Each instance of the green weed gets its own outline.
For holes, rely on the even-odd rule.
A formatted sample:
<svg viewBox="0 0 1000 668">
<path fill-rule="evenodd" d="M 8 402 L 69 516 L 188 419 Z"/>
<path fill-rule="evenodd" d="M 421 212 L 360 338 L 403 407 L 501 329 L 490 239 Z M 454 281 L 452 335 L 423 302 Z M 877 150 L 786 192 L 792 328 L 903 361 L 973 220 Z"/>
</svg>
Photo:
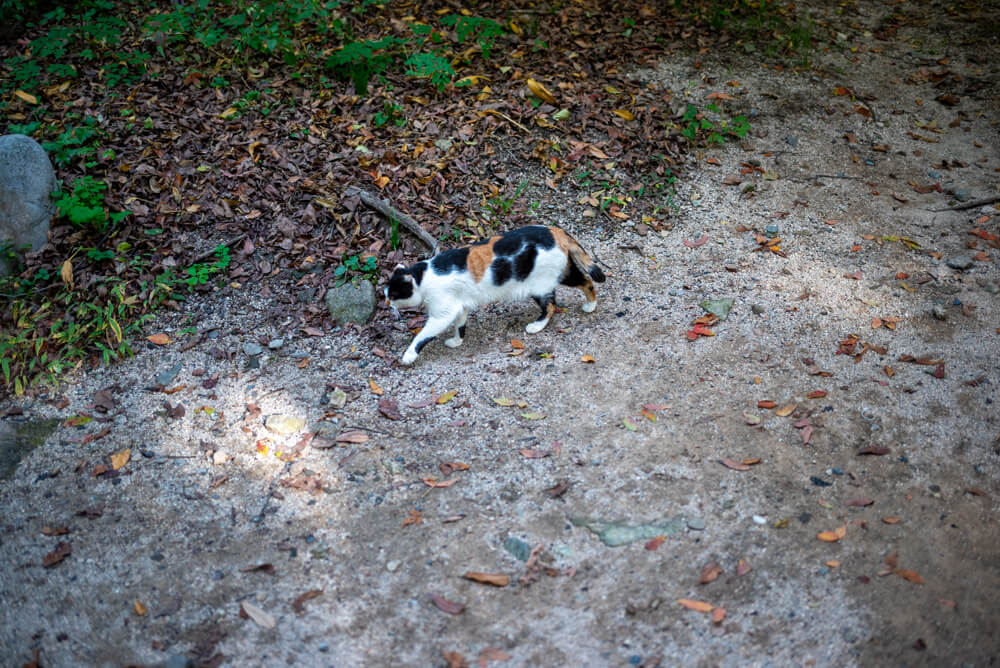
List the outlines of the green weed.
<svg viewBox="0 0 1000 668">
<path fill-rule="evenodd" d="M 335 269 L 334 274 L 335 279 L 338 286 L 342 285 L 352 278 L 361 278 L 370 282 L 376 283 L 378 279 L 378 274 L 377 261 L 375 256 L 368 256 L 362 261 L 360 255 L 353 255 L 344 257 L 341 264 Z"/>
<path fill-rule="evenodd" d="M 742 115 L 734 117 L 728 121 L 721 119 L 714 122 L 707 117 L 706 111 L 716 116 L 721 112 L 717 105 L 711 103 L 705 106 L 705 111 L 701 111 L 694 105 L 689 104 L 681 119 L 682 127 L 681 134 L 693 143 L 717 144 L 721 145 L 730 137 L 743 138 L 750 129 L 749 121 Z"/>
</svg>

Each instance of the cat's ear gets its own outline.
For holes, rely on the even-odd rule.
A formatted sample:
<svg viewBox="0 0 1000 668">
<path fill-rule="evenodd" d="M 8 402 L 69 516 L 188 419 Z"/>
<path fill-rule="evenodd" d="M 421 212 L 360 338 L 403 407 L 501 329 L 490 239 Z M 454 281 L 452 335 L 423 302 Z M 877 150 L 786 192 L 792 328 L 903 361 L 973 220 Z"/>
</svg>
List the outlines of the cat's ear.
<svg viewBox="0 0 1000 668">
<path fill-rule="evenodd" d="M 407 267 L 401 263 L 397 263 L 397 264 L 394 268 L 394 272 L 401 269 L 405 269 Z"/>
</svg>

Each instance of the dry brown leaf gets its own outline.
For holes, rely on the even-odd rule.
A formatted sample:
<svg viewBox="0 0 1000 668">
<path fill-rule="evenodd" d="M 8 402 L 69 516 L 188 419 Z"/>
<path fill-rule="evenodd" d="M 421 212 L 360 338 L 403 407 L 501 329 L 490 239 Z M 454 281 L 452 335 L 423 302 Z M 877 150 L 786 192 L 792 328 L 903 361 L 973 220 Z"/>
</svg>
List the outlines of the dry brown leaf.
<svg viewBox="0 0 1000 668">
<path fill-rule="evenodd" d="M 404 527 L 413 524 L 417 525 L 422 524 L 423 520 L 421 512 L 414 509 L 408 510 L 408 516 L 403 522 L 401 526 Z"/>
<path fill-rule="evenodd" d="M 888 516 L 881 519 L 882 522 L 886 524 L 892 525 L 900 523 L 900 518 L 896 516 Z"/>
<path fill-rule="evenodd" d="M 846 535 L 846 524 L 832 531 L 825 531 L 818 534 L 817 538 L 822 541 L 827 542 L 834 542 L 838 541 Z"/>
<path fill-rule="evenodd" d="M 751 567 L 747 560 L 743 559 L 739 559 L 737 565 L 736 572 L 737 576 L 743 576 L 751 571 Z"/>
<path fill-rule="evenodd" d="M 498 587 L 506 587 L 510 582 L 509 576 L 502 574 L 492 574 L 479 572 L 467 571 L 462 577 L 469 580 Z"/>
<path fill-rule="evenodd" d="M 368 434 L 358 430 L 348 430 L 343 432 L 342 432 L 336 437 L 335 441 L 342 443 L 353 443 L 358 444 L 367 442 L 370 438 Z"/>
<path fill-rule="evenodd" d="M 925 582 L 923 578 L 915 571 L 907 569 L 896 569 L 895 573 L 906 580 L 913 583 L 920 584 L 924 584 Z"/>
<path fill-rule="evenodd" d="M 457 390 L 453 390 L 445 393 L 437 397 L 435 403 L 439 405 L 443 405 L 447 403 L 453 399 L 457 394 Z"/>
<path fill-rule="evenodd" d="M 528 78 L 526 83 L 531 93 L 540 99 L 550 104 L 555 104 L 557 101 L 553 94 L 546 89 L 543 85 L 531 78 Z"/>
<path fill-rule="evenodd" d="M 130 448 L 125 448 L 125 449 L 111 455 L 111 459 L 112 469 L 116 471 L 120 469 L 128 463 L 130 459 Z"/>
<path fill-rule="evenodd" d="M 383 390 L 373 379 L 369 378 L 368 381 L 371 393 L 375 395 L 380 396 L 383 394 Z"/>
<path fill-rule="evenodd" d="M 715 580 L 724 572 L 722 568 L 719 564 L 712 562 L 703 567 L 699 581 L 700 584 L 705 584 L 713 582 Z"/>
<path fill-rule="evenodd" d="M 740 461 L 729 458 L 723 458 L 718 461 L 728 468 L 733 470 L 740 471 L 748 471 L 751 466 L 741 461 Z"/>
<path fill-rule="evenodd" d="M 444 488 L 449 487 L 457 482 L 457 478 L 442 481 L 438 481 L 433 478 L 428 477 L 421 480 L 430 487 L 435 488 Z"/>
<path fill-rule="evenodd" d="M 304 610 L 304 603 L 307 601 L 317 597 L 323 593 L 323 590 L 316 589 L 307 591 L 300 595 L 292 602 L 291 607 L 297 614 L 301 614 Z"/>
<path fill-rule="evenodd" d="M 158 333 L 148 336 L 147 339 L 148 341 L 156 345 L 166 345 L 172 343 L 172 341 L 169 336 L 165 333 Z"/>
<path fill-rule="evenodd" d="M 266 629 L 273 629 L 276 625 L 276 621 L 275 617 L 271 615 L 258 606 L 248 601 L 242 601 L 240 609 L 240 616 L 244 618 L 248 618 L 252 620 L 259 626 Z"/>
<path fill-rule="evenodd" d="M 699 612 L 709 612 L 713 610 L 714 607 L 711 603 L 683 598 L 678 600 L 677 602 L 686 608 Z"/>
<path fill-rule="evenodd" d="M 430 596 L 432 603 L 442 611 L 449 614 L 460 614 L 465 608 L 464 604 L 451 601 L 437 594 L 432 593 Z"/>
<path fill-rule="evenodd" d="M 55 548 L 44 556 L 42 563 L 43 567 L 50 568 L 62 562 L 66 557 L 70 555 L 72 551 L 71 544 L 68 542 L 59 542 Z"/>
<path fill-rule="evenodd" d="M 583 355 L 580 360 L 581 362 L 586 363 L 595 363 L 595 359 L 593 356 L 589 355 Z"/>
<path fill-rule="evenodd" d="M 726 615 L 726 609 L 719 607 L 712 610 L 712 622 L 717 625 L 721 624 L 724 619 Z"/>
<path fill-rule="evenodd" d="M 792 414 L 796 408 L 796 404 L 787 404 L 776 410 L 776 415 L 781 417 L 785 417 Z"/>
<path fill-rule="evenodd" d="M 133 604 L 133 609 L 137 616 L 145 616 L 148 612 L 148 608 L 142 603 L 138 600 L 135 600 Z"/>
</svg>

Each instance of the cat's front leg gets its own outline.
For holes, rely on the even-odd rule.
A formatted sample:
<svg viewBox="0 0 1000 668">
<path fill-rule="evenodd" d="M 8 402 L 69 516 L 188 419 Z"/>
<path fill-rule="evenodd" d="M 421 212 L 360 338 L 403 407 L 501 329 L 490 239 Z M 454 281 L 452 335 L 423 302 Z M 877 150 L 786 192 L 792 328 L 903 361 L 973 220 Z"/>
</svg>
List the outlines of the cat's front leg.
<svg viewBox="0 0 1000 668">
<path fill-rule="evenodd" d="M 444 342 L 446 346 L 453 348 L 460 346 L 463 342 L 465 334 L 468 311 L 463 309 L 459 314 L 454 323 L 455 332 L 452 338 L 448 339 Z"/>
<path fill-rule="evenodd" d="M 409 365 L 415 361 L 423 347 L 429 343 L 448 328 L 456 316 L 452 312 L 444 316 L 440 316 L 430 317 L 424 326 L 411 342 L 401 359 L 402 364 Z"/>
</svg>

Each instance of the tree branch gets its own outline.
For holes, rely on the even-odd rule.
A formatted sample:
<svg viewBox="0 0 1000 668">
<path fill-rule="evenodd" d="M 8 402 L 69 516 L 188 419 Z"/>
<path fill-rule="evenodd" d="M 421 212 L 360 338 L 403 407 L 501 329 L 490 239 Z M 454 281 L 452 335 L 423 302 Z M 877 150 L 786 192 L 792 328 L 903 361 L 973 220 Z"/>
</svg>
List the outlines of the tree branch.
<svg viewBox="0 0 1000 668">
<path fill-rule="evenodd" d="M 364 204 L 380 213 L 389 220 L 397 220 L 430 248 L 433 255 L 439 252 L 439 243 L 412 218 L 395 208 L 387 201 L 355 187 L 350 187 L 344 190 L 346 195 L 358 194 Z"/>
</svg>

